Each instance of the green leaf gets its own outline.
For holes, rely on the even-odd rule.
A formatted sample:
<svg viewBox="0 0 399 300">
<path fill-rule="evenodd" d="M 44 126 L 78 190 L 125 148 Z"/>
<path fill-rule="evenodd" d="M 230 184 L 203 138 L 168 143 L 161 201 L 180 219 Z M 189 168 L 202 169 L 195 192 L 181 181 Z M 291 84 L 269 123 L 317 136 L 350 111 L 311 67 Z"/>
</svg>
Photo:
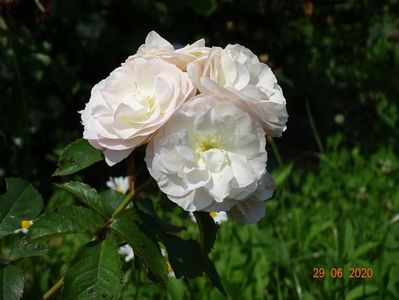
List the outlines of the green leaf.
<svg viewBox="0 0 399 300">
<path fill-rule="evenodd" d="M 13 245 L 10 252 L 9 257 L 10 261 L 15 261 L 19 259 L 29 257 L 42 255 L 48 252 L 50 249 L 44 244 L 36 242 L 29 242 L 28 240 L 24 239 L 18 239 Z"/>
<path fill-rule="evenodd" d="M 89 231 L 92 231 L 103 226 L 104 221 L 98 214 L 87 208 L 75 206 L 69 206 L 67 207 L 63 207 L 54 210 L 43 215 L 29 228 L 28 235 L 29 239 L 35 239 L 60 234 L 66 234 Z"/>
<path fill-rule="evenodd" d="M 377 286 L 365 284 L 363 286 L 363 284 L 354 288 L 350 291 L 347 293 L 346 298 L 348 300 L 360 299 L 364 299 L 372 294 L 377 293 L 378 293 L 379 289 Z"/>
<path fill-rule="evenodd" d="M 0 266 L 0 299 L 9 300 L 17 300 L 22 298 L 24 283 L 24 278 L 22 272 L 20 268 L 12 265 L 6 266 Z"/>
<path fill-rule="evenodd" d="M 58 162 L 56 171 L 54 172 L 53 176 L 63 176 L 72 174 L 80 170 L 84 169 L 97 162 L 103 160 L 103 156 L 101 152 L 90 145 L 87 140 L 82 139 L 78 139 L 78 140 L 68 145 L 64 150 Z"/>
<path fill-rule="evenodd" d="M 102 199 L 99 193 L 95 189 L 84 183 L 80 182 L 71 181 L 63 184 L 55 184 L 59 187 L 71 193 L 83 203 L 90 207 L 98 213 L 104 216 L 106 216 L 105 210 Z"/>
<path fill-rule="evenodd" d="M 13 233 L 17 229 L 21 228 L 21 220 L 32 220 L 38 216 L 43 207 L 43 199 L 34 187 L 28 182 L 22 179 L 15 178 L 6 179 L 7 189 L 7 193 L 0 196 L 0 238 Z"/>
<path fill-rule="evenodd" d="M 350 258 L 351 259 L 356 259 L 361 257 L 373 249 L 380 245 L 380 243 L 378 242 L 369 241 L 361 245 L 355 250 L 353 252 Z"/>
<path fill-rule="evenodd" d="M 153 202 L 149 199 L 142 199 L 134 204 L 137 208 L 137 212 L 142 219 L 146 221 L 144 224 L 147 229 L 155 234 L 159 234 L 161 235 L 169 233 L 178 233 L 185 229 L 184 227 L 174 225 L 164 220 L 159 218 L 153 206 Z"/>
<path fill-rule="evenodd" d="M 91 242 L 84 247 L 71 262 L 66 273 L 64 281 L 63 300 L 69 300 L 104 299 L 112 299 L 114 300 L 119 299 L 123 284 L 120 256 L 116 247 L 107 240 L 99 242 Z"/>
<path fill-rule="evenodd" d="M 286 181 L 286 180 L 290 175 L 293 169 L 293 163 L 289 163 L 289 164 L 284 165 L 274 170 L 273 170 L 272 174 L 276 184 L 276 186 L 280 186 L 282 183 Z"/>
<path fill-rule="evenodd" d="M 132 209 L 128 209 L 119 214 L 111 225 L 111 229 L 113 230 L 126 240 L 133 249 L 135 254 L 142 260 L 144 264 L 160 283 L 166 285 L 168 277 L 166 263 L 161 253 L 157 243 L 144 229 L 142 225 L 142 221 L 137 213 Z"/>
<path fill-rule="evenodd" d="M 166 248 L 168 255 L 169 260 L 176 277 L 176 278 L 180 278 L 184 276 L 185 278 L 190 279 L 198 277 L 202 275 L 204 271 L 203 258 L 204 257 L 201 246 L 194 240 L 184 240 L 176 236 L 172 235 L 166 235 L 162 237 L 162 241 Z"/>
<path fill-rule="evenodd" d="M 216 240 L 217 226 L 212 218 L 209 213 L 205 212 L 194 212 L 195 219 L 196 219 L 200 234 L 200 238 L 199 241 L 203 251 L 205 255 L 208 255 L 212 248 Z"/>
<path fill-rule="evenodd" d="M 352 224 L 350 220 L 348 218 L 345 223 L 344 242 L 344 254 L 346 258 L 348 258 L 352 256 L 354 249 L 354 245 L 355 241 L 354 240 L 354 236 Z"/>
<path fill-rule="evenodd" d="M 221 282 L 218 274 L 213 264 L 210 260 L 207 255 L 204 254 L 200 245 L 194 240 L 185 240 L 173 235 L 166 235 L 162 237 L 162 241 L 165 246 L 168 253 L 168 257 L 177 279 L 183 277 L 190 279 L 200 276 L 205 272 L 212 283 L 222 294 L 226 295 L 226 293 Z"/>
<path fill-rule="evenodd" d="M 110 189 L 100 193 L 100 197 L 104 208 L 104 212 L 106 216 L 111 217 L 112 215 L 119 206 L 123 201 L 127 195 L 122 194 L 115 191 L 115 190 Z"/>
</svg>

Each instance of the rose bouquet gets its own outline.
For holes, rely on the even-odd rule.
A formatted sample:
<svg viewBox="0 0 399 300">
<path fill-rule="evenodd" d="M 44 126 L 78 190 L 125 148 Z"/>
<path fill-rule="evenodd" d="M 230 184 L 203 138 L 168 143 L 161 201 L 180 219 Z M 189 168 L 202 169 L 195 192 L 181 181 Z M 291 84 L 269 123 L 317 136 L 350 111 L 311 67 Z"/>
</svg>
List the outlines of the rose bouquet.
<svg viewBox="0 0 399 300">
<path fill-rule="evenodd" d="M 271 69 L 248 49 L 240 45 L 229 45 L 225 48 L 215 47 L 207 48 L 203 39 L 177 50 L 167 41 L 153 31 L 148 34 L 144 44 L 117 69 L 93 87 L 90 99 L 81 113 L 85 139 L 94 147 L 102 151 L 108 165 L 112 166 L 130 155 L 136 147 L 147 143 L 145 162 L 151 175 L 168 198 L 187 211 L 228 212 L 229 217 L 244 223 L 255 223 L 264 216 L 264 201 L 272 196 L 274 183 L 266 169 L 267 159 L 265 134 L 279 137 L 286 128 L 287 115 L 285 98 Z"/>
<path fill-rule="evenodd" d="M 139 193 L 149 186 L 135 187 L 134 176 L 111 178 L 105 185 L 111 189 L 99 191 L 82 182 L 58 180 L 57 187 L 67 191 L 71 205 L 62 204 L 58 207 L 54 203 L 43 213 L 44 201 L 34 187 L 23 179 L 7 179 L 7 192 L 1 196 L 0 218 L 0 238 L 12 235 L 21 237 L 11 247 L 6 263 L 0 270 L 7 281 L 7 299 L 21 299 L 24 286 L 23 272 L 12 262 L 32 256 L 42 255 L 64 240 L 60 237 L 76 233 L 86 233 L 91 239 L 81 246 L 61 277 L 42 297 L 49 300 L 55 293 L 61 293 L 64 300 L 119 299 L 125 284 L 133 272 L 137 281 L 145 271 L 147 278 L 166 286 L 169 277 L 191 279 L 205 274 L 221 292 L 226 293 L 209 255 L 216 239 L 218 225 L 227 219 L 234 219 L 242 223 L 255 223 L 265 215 L 264 201 L 272 196 L 275 184 L 267 169 L 266 135 L 277 137 L 286 129 L 287 114 L 285 100 L 273 72 L 248 49 L 239 45 L 229 45 L 224 48 L 206 47 L 203 39 L 177 50 L 155 32 L 150 32 L 142 46 L 106 78 L 93 87 L 89 101 L 80 113 L 84 127 L 83 137 L 67 146 L 61 155 L 54 176 L 63 179 L 104 159 L 110 167 L 127 158 L 130 163 L 134 161 L 132 153 L 139 146 L 146 145 L 145 163 L 151 176 L 156 182 L 159 188 L 169 199 L 188 212 L 198 227 L 197 240 L 193 239 L 186 229 L 169 223 L 159 217 L 150 198 Z M 135 268 L 128 268 L 133 260 Z"/>
</svg>

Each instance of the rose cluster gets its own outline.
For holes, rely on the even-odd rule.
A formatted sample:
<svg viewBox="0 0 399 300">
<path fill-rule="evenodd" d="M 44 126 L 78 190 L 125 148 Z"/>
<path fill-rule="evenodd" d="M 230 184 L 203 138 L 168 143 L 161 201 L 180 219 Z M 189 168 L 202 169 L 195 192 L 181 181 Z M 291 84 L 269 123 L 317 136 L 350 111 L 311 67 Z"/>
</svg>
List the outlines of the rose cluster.
<svg viewBox="0 0 399 300">
<path fill-rule="evenodd" d="M 275 183 L 267 171 L 266 134 L 278 138 L 286 128 L 287 115 L 285 98 L 272 70 L 248 49 L 238 44 L 225 47 L 206 47 L 203 39 L 179 49 L 153 31 L 148 34 L 143 45 L 118 68 L 93 87 L 90 100 L 81 114 L 84 131 L 83 136 L 94 147 L 103 151 L 107 164 L 111 166 L 126 158 L 138 146 L 148 143 L 145 160 L 150 174 L 157 182 L 160 189 L 174 202 L 187 211 L 227 212 L 229 217 L 244 223 L 254 223 L 261 219 L 265 212 L 264 200 L 271 198 Z"/>
</svg>

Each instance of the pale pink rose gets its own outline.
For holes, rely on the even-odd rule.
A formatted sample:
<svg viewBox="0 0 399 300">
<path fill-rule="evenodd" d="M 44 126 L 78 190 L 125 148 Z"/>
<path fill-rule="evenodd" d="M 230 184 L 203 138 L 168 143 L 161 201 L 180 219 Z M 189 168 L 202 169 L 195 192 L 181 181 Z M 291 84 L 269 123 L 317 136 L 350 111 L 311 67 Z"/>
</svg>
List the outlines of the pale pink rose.
<svg viewBox="0 0 399 300">
<path fill-rule="evenodd" d="M 286 109 L 286 101 L 274 75 L 270 68 L 265 64 L 260 62 L 258 58 L 249 49 L 237 44 L 235 45 L 229 45 L 224 49 L 217 47 L 213 47 L 206 58 L 202 58 L 187 66 L 187 70 L 191 79 L 196 87 L 203 93 L 211 95 L 215 95 L 220 98 L 229 100 L 249 113 L 259 121 L 260 121 L 266 133 L 272 136 L 281 136 L 286 127 L 288 116 Z"/>
<path fill-rule="evenodd" d="M 207 56 L 209 52 L 209 48 L 205 47 L 205 43 L 204 39 L 201 39 L 192 44 L 179 49 L 174 49 L 173 45 L 163 38 L 157 33 L 155 31 L 151 31 L 147 36 L 144 44 L 140 46 L 136 54 L 128 58 L 127 61 L 134 59 L 137 57 L 158 57 L 170 63 L 175 64 L 179 68 L 184 71 L 185 71 L 188 64 L 202 58 Z"/>
<path fill-rule="evenodd" d="M 91 97 L 84 110 L 80 112 L 84 129 L 83 137 L 89 141 L 92 146 L 103 151 L 108 165 L 112 166 L 127 157 L 136 147 L 148 142 L 154 134 L 186 100 L 195 95 L 196 91 L 187 75 L 175 66 L 159 58 L 138 58 L 123 63 L 121 67 L 117 68 L 106 78 L 94 86 L 91 93 Z"/>
</svg>

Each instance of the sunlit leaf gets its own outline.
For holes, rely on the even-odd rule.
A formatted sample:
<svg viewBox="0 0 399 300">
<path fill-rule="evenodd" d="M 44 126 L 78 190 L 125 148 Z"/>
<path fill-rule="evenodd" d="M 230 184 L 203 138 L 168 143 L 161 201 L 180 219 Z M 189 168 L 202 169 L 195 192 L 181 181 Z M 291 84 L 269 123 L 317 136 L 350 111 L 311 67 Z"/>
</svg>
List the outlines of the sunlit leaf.
<svg viewBox="0 0 399 300">
<path fill-rule="evenodd" d="M 104 221 L 98 214 L 87 208 L 75 206 L 69 206 L 67 207 L 62 207 L 49 212 L 43 215 L 37 220 L 34 223 L 29 229 L 28 236 L 31 239 L 35 239 L 60 234 L 66 234 L 89 231 L 93 231 L 97 228 L 99 228 L 103 225 Z"/>
<path fill-rule="evenodd" d="M 97 162 L 103 160 L 103 156 L 101 152 L 90 145 L 86 140 L 82 139 L 78 139 L 78 140 L 68 145 L 64 150 L 60 157 L 58 162 L 56 171 L 54 172 L 53 176 L 63 176 L 72 174 L 80 170 L 84 169 Z"/>
<path fill-rule="evenodd" d="M 56 185 L 64 189 L 72 194 L 76 197 L 83 203 L 90 207 L 94 210 L 100 214 L 104 216 L 106 215 L 104 206 L 100 195 L 95 189 L 84 183 L 71 181 L 66 183 Z"/>
<path fill-rule="evenodd" d="M 45 254 L 50 250 L 47 245 L 37 242 L 28 242 L 27 240 L 23 239 L 18 239 L 13 245 L 10 252 L 9 257 L 10 260 L 13 261 L 23 258 L 35 256 L 39 256 Z"/>
</svg>

